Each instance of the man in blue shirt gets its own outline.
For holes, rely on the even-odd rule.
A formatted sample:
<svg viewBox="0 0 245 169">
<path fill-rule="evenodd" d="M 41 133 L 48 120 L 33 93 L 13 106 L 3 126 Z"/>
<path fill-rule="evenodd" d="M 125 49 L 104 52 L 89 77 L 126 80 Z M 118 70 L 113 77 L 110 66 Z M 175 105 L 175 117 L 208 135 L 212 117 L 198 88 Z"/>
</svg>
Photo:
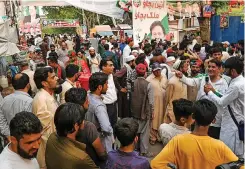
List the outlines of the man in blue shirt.
<svg viewBox="0 0 245 169">
<path fill-rule="evenodd" d="M 115 133 L 117 137 L 121 144 L 121 147 L 117 150 L 112 151 L 108 153 L 108 155 L 107 168 L 114 169 L 119 169 L 123 168 L 132 169 L 150 169 L 150 166 L 148 161 L 145 157 L 139 156 L 137 152 L 134 151 L 135 147 L 135 145 L 138 141 L 137 130 L 138 132 L 139 125 L 136 120 L 135 120 L 131 118 L 125 118 L 117 122 L 115 129 Z"/>
</svg>

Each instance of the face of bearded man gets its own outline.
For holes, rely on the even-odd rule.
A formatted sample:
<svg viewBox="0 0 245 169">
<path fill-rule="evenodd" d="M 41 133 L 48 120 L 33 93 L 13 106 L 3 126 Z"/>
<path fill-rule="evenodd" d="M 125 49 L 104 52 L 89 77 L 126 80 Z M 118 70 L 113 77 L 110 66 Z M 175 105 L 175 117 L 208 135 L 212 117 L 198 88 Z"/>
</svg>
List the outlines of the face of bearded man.
<svg viewBox="0 0 245 169">
<path fill-rule="evenodd" d="M 18 154 L 25 159 L 31 159 L 36 157 L 37 155 L 37 151 L 38 153 L 37 149 L 36 152 L 35 152 L 31 155 L 23 149 L 21 148 L 19 144 L 18 143 L 17 150 Z"/>
</svg>

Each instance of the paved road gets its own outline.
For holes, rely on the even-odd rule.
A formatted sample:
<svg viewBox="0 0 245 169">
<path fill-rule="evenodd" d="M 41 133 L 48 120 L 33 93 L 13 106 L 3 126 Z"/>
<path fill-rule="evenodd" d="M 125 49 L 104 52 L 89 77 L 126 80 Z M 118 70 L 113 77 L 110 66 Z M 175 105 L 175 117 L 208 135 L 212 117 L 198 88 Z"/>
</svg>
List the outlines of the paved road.
<svg viewBox="0 0 245 169">
<path fill-rule="evenodd" d="M 156 155 L 161 152 L 161 151 L 163 148 L 163 147 L 162 143 L 157 142 L 155 145 L 151 145 L 150 143 L 149 150 L 149 151 Z M 148 158 L 149 162 L 150 161 L 155 157 L 151 158 Z"/>
</svg>

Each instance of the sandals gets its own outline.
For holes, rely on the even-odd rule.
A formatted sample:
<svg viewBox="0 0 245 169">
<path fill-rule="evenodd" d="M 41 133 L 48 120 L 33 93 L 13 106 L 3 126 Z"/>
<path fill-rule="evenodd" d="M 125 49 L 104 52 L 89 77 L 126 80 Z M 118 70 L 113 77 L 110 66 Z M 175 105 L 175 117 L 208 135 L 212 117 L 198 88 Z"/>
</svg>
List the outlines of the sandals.
<svg viewBox="0 0 245 169">
<path fill-rule="evenodd" d="M 150 140 L 149 139 L 149 143 L 152 145 L 155 145 L 156 143 L 156 141 Z"/>
</svg>

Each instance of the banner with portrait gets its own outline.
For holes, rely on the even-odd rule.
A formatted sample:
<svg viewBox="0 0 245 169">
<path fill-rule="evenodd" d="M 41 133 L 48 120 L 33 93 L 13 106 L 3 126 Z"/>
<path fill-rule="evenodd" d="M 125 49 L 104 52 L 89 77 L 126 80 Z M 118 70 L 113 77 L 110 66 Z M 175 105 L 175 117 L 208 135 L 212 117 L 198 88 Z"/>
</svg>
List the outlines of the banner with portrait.
<svg viewBox="0 0 245 169">
<path fill-rule="evenodd" d="M 156 39 L 157 41 L 164 40 L 165 40 L 168 34 L 169 30 L 168 24 L 167 9 L 166 0 L 134 0 L 132 5 L 133 9 L 133 32 L 134 40 L 136 43 L 140 42 L 144 39 Z"/>
<path fill-rule="evenodd" d="M 220 16 L 220 28 L 228 28 L 229 26 L 229 17 L 228 13 L 222 13 Z"/>
<path fill-rule="evenodd" d="M 21 35 L 25 33 L 26 34 L 36 35 L 41 34 L 40 16 L 41 10 L 42 10 L 41 7 L 35 6 L 22 6 L 22 10 L 21 15 L 19 18 L 19 34 Z"/>
</svg>

